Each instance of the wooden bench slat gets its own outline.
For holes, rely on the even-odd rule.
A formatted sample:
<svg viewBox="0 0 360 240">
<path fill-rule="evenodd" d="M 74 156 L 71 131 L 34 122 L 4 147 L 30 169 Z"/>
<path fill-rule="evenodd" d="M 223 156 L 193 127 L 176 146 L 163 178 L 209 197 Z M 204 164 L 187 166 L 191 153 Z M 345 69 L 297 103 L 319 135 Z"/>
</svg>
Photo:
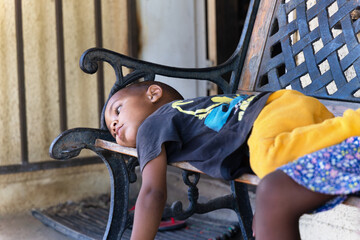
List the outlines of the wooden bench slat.
<svg viewBox="0 0 360 240">
<path fill-rule="evenodd" d="M 135 157 L 137 157 L 137 152 L 136 148 L 124 147 L 120 145 L 113 142 L 108 141 L 100 139 L 96 139 L 95 143 L 95 147 L 97 147 L 120 153 L 130 156 Z"/>
<path fill-rule="evenodd" d="M 130 156 L 137 157 L 137 152 L 136 148 L 123 147 L 113 142 L 108 141 L 100 139 L 96 139 L 95 146 L 101 148 L 116 152 Z M 237 182 L 240 182 L 253 185 L 257 185 L 260 181 L 260 180 L 256 175 L 250 174 L 243 174 L 242 176 L 234 180 Z M 193 166 L 188 162 L 175 162 L 177 163 L 172 163 L 169 165 L 185 170 L 187 170 L 204 174 L 204 173 Z"/>
<path fill-rule="evenodd" d="M 130 156 L 137 157 L 137 152 L 136 148 L 123 147 L 113 142 L 108 141 L 100 139 L 96 139 L 95 146 L 101 148 L 116 152 Z M 236 182 L 240 182 L 253 185 L 258 185 L 260 181 L 260 178 L 253 174 L 243 174 L 243 175 L 236 179 L 235 180 Z M 193 166 L 188 162 L 176 162 L 169 165 L 185 170 L 187 170 L 204 174 L 204 173 Z M 358 197 L 350 197 L 343 203 L 346 205 L 353 206 L 359 208 L 360 208 L 360 198 Z"/>
</svg>

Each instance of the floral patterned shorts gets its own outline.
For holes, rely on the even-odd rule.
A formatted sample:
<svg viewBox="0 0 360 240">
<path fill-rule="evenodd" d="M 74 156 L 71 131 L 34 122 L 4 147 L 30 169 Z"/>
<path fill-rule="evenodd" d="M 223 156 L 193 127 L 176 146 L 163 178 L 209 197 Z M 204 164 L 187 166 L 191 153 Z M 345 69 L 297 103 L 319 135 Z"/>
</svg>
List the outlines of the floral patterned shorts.
<svg viewBox="0 0 360 240">
<path fill-rule="evenodd" d="M 326 194 L 335 195 L 335 197 L 323 206 L 315 210 L 315 212 L 319 212 L 331 209 L 332 208 L 346 199 L 348 194 L 354 193 L 360 191 L 360 137 L 351 137 L 338 144 L 328 147 L 304 156 L 279 168 L 299 184 L 313 191 Z"/>
</svg>

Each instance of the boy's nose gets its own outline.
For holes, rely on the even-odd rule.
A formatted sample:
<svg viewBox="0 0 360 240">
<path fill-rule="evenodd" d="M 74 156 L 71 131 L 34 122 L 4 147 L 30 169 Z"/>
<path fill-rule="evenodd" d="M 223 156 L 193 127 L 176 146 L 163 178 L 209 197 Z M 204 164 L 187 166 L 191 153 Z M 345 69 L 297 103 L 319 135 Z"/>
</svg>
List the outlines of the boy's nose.
<svg viewBox="0 0 360 240">
<path fill-rule="evenodd" d="M 112 132 L 115 133 L 116 130 L 117 120 L 116 120 L 112 122 L 110 126 Z"/>
</svg>

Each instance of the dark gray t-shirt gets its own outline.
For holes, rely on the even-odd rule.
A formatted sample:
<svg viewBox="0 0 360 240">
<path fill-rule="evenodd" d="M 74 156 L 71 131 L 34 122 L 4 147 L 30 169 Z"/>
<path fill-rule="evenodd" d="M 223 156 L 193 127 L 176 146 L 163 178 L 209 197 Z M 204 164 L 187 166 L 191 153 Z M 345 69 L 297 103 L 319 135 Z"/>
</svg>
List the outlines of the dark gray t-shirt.
<svg viewBox="0 0 360 240">
<path fill-rule="evenodd" d="M 186 161 L 203 172 L 215 178 L 222 178 L 228 180 L 233 179 L 245 172 L 251 172 L 249 164 L 248 151 L 246 141 L 251 131 L 253 123 L 264 106 L 267 100 L 269 93 L 265 93 L 257 96 L 245 95 L 219 95 L 172 102 L 163 106 L 151 115 L 143 122 L 138 131 L 137 138 L 137 147 L 139 163 L 142 170 L 146 164 L 160 154 L 162 144 L 164 144 L 166 150 L 168 163 Z"/>
</svg>

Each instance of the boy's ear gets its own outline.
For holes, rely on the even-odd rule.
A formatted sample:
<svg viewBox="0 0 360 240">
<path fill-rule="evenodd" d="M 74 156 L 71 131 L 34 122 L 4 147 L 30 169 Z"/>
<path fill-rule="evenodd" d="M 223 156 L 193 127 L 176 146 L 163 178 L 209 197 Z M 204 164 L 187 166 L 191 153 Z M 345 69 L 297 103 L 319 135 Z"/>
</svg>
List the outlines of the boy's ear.
<svg viewBox="0 0 360 240">
<path fill-rule="evenodd" d="M 148 86 L 148 88 L 146 94 L 149 99 L 152 103 L 155 103 L 160 100 L 160 99 L 163 95 L 163 89 L 159 86 L 155 84 Z"/>
</svg>

